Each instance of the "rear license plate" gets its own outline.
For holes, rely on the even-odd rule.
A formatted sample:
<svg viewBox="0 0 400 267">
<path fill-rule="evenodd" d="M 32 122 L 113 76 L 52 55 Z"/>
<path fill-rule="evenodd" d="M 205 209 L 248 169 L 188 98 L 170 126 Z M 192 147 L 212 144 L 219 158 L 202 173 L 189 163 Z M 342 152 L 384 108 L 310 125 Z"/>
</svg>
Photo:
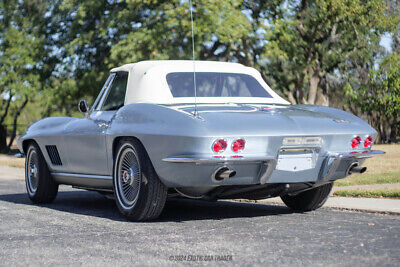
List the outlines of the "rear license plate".
<svg viewBox="0 0 400 267">
<path fill-rule="evenodd" d="M 291 171 L 293 172 L 306 170 L 315 168 L 315 161 L 312 153 L 308 154 L 283 154 L 279 155 L 277 164 L 276 169 L 278 170 L 287 171 Z"/>
</svg>

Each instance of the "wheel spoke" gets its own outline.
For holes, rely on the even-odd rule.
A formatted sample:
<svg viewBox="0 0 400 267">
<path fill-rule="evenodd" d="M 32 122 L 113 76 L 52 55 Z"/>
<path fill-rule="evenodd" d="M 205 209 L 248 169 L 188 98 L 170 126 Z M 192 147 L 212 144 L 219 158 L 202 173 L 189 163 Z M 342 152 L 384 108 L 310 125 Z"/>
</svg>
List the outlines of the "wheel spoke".
<svg viewBox="0 0 400 267">
<path fill-rule="evenodd" d="M 127 148 L 120 153 L 118 165 L 118 178 L 117 189 L 122 201 L 124 205 L 129 207 L 134 205 L 137 199 L 139 191 L 140 185 L 140 168 L 138 163 L 138 159 L 135 152 L 132 148 Z"/>
<path fill-rule="evenodd" d="M 132 190 L 131 186 L 130 188 L 129 186 L 125 191 L 125 196 L 126 196 L 129 201 L 130 199 L 130 197 L 129 197 Z"/>
<path fill-rule="evenodd" d="M 122 165 L 126 167 L 127 168 L 129 168 L 131 164 L 130 163 L 128 159 L 126 158 L 125 157 L 122 163 Z"/>
<path fill-rule="evenodd" d="M 130 165 L 126 163 L 122 163 L 122 168 L 123 166 L 122 170 L 124 171 L 129 170 L 130 166 Z"/>
<path fill-rule="evenodd" d="M 128 190 L 130 186 L 129 184 L 125 184 L 124 186 L 123 184 L 123 188 L 124 192 Z"/>
</svg>

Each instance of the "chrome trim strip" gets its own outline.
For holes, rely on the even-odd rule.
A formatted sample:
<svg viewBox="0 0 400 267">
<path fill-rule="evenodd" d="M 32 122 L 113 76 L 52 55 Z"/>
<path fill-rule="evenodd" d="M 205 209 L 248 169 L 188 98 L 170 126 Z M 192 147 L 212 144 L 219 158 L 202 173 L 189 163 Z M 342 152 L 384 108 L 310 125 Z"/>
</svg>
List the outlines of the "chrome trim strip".
<svg viewBox="0 0 400 267">
<path fill-rule="evenodd" d="M 85 190 L 94 191 L 99 191 L 103 192 L 112 193 L 114 192 L 112 189 L 102 188 L 91 187 L 79 186 L 72 185 L 72 188 Z"/>
<path fill-rule="evenodd" d="M 336 156 L 339 158 L 355 158 L 360 159 L 365 158 L 369 158 L 374 156 L 381 155 L 385 154 L 386 152 L 378 150 L 370 150 L 372 151 L 365 150 L 365 151 L 353 153 L 349 152 L 345 153 L 340 153 Z"/>
<path fill-rule="evenodd" d="M 269 156 L 240 156 L 236 155 L 234 156 L 228 156 L 230 157 L 219 156 L 199 157 L 193 156 L 181 156 L 165 158 L 163 160 L 164 162 L 177 163 L 194 163 L 198 164 L 215 163 L 223 163 L 246 162 L 263 162 L 275 159 L 275 157 Z"/>
<path fill-rule="evenodd" d="M 50 174 L 58 177 L 68 177 L 81 178 L 98 179 L 112 180 L 112 176 L 94 175 L 83 174 L 69 173 L 54 172 Z"/>
<path fill-rule="evenodd" d="M 111 176 L 95 175 L 82 174 L 70 173 L 53 172 L 51 174 L 53 178 L 57 183 L 81 187 L 90 188 L 105 189 L 112 190 L 113 186 L 113 180 Z"/>
<path fill-rule="evenodd" d="M 102 100 L 104 98 L 104 94 L 106 90 L 107 91 L 112 83 L 116 75 L 115 73 L 111 73 L 107 79 L 104 85 L 94 103 L 89 113 L 91 113 L 95 111 L 99 111 L 100 109 L 100 105 L 99 104 Z M 98 106 L 99 108 L 97 108 Z"/>
<path fill-rule="evenodd" d="M 113 75 L 112 79 L 105 90 L 100 100 L 96 109 L 96 111 L 101 111 L 104 104 L 108 96 L 114 81 L 117 75 L 115 74 L 117 73 L 113 73 Z"/>
</svg>

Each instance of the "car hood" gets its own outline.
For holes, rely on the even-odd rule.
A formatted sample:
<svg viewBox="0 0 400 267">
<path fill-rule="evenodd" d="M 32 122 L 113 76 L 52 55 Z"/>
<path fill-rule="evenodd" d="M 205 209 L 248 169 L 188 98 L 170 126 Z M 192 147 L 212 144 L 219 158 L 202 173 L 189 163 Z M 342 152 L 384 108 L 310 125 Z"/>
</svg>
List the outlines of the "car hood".
<svg viewBox="0 0 400 267">
<path fill-rule="evenodd" d="M 337 109 L 326 107 L 307 105 L 265 105 L 243 104 L 226 104 L 222 105 L 198 105 L 197 108 L 199 119 L 203 125 L 217 133 L 225 135 L 266 135 L 315 135 L 338 134 L 359 134 L 363 133 L 370 134 L 375 132 L 369 125 L 359 118 L 349 113 Z M 193 114 L 195 110 L 195 105 L 176 106 L 179 111 Z"/>
</svg>

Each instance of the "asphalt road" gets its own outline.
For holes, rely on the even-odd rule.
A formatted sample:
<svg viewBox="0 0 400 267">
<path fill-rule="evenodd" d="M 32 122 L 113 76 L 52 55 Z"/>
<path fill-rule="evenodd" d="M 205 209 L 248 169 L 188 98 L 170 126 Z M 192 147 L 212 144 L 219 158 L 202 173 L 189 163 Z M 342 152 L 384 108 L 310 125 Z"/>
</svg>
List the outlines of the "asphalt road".
<svg viewBox="0 0 400 267">
<path fill-rule="evenodd" d="M 282 206 L 230 202 L 224 201 L 211 203 L 199 201 L 173 200 L 168 202 L 160 220 L 154 222 L 138 223 L 129 222 L 120 216 L 112 200 L 107 199 L 96 193 L 62 187 L 54 204 L 38 206 L 31 204 L 25 193 L 24 181 L 20 178 L 8 179 L 4 172 L 0 179 L 0 266 L 21 265 L 116 265 L 170 265 L 194 263 L 221 263 L 239 265 L 297 265 L 400 266 L 400 216 L 380 215 L 355 212 L 345 212 L 323 209 L 308 213 L 294 213 Z"/>
</svg>

